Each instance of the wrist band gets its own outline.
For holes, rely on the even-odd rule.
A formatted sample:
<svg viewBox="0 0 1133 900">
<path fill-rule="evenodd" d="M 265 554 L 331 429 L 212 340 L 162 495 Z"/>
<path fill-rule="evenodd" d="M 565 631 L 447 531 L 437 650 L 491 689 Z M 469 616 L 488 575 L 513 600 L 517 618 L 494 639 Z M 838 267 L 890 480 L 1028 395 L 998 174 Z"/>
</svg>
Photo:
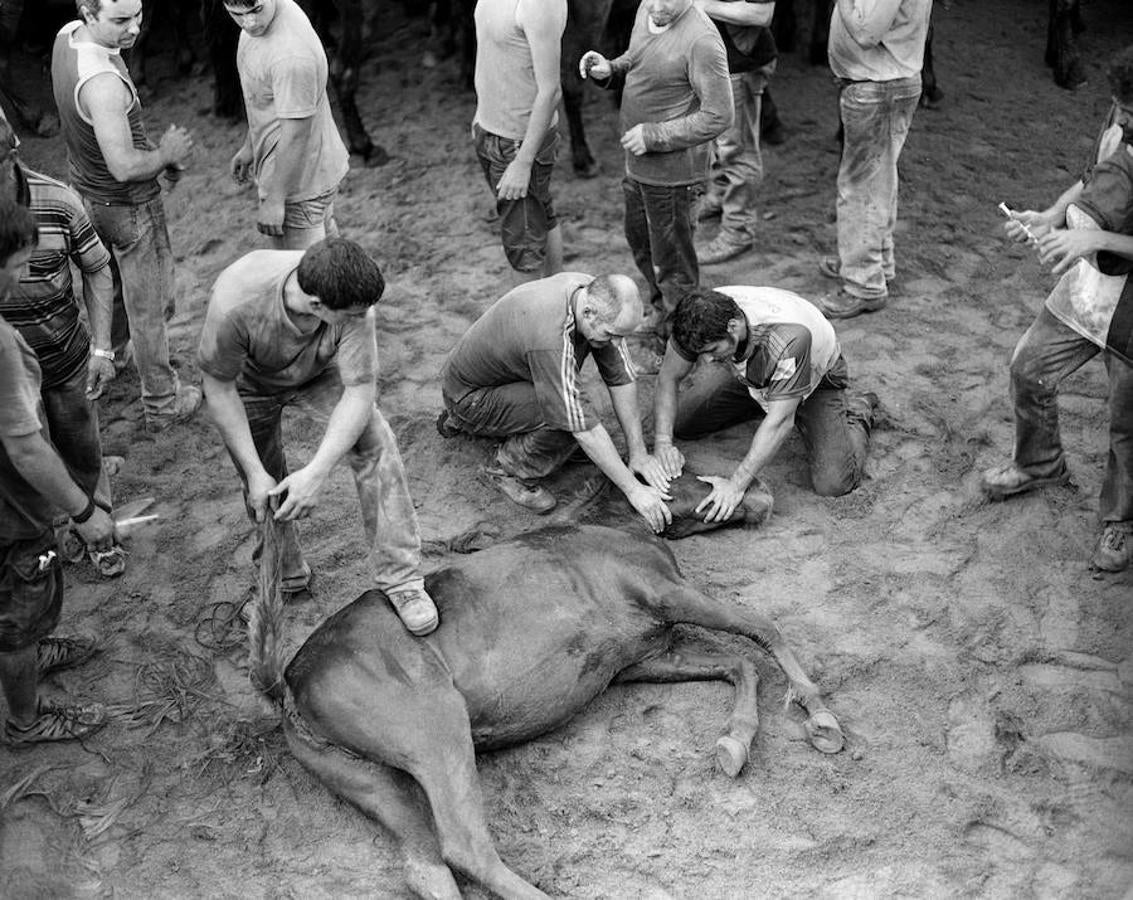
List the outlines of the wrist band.
<svg viewBox="0 0 1133 900">
<path fill-rule="evenodd" d="M 93 497 L 89 498 L 86 506 L 80 513 L 71 517 L 72 522 L 76 524 L 83 524 L 89 520 L 94 514 L 96 507 Z"/>
<path fill-rule="evenodd" d="M 108 350 L 96 348 L 91 348 L 91 355 L 105 359 L 113 362 L 115 358 L 115 354 L 113 350 Z"/>
</svg>

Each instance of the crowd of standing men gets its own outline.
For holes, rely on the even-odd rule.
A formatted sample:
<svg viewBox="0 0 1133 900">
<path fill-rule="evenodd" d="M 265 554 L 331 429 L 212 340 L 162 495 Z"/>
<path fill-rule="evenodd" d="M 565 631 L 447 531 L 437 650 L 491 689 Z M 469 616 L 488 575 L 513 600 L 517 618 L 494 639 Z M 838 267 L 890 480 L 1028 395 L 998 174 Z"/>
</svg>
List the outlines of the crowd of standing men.
<svg viewBox="0 0 1133 900">
<path fill-rule="evenodd" d="M 839 290 L 814 302 L 772 286 L 703 287 L 700 269 L 747 253 L 757 241 L 761 93 L 774 71 L 773 0 L 642 0 L 626 51 L 612 60 L 591 49 L 580 58 L 579 76 L 623 91 L 620 118 L 626 239 L 647 294 L 625 273 L 563 272 L 562 233 L 552 200 L 565 0 L 478 0 L 473 149 L 496 200 L 504 255 L 523 282 L 494 303 L 452 349 L 440 374 L 444 406 L 436 425 L 443 436 L 478 435 L 502 441 L 485 474 L 511 501 L 539 513 L 557 505 L 543 480 L 579 449 L 615 484 L 654 532 L 671 520 L 668 487 L 686 462 L 675 442 L 755 419 L 749 450 L 730 475 L 703 475 L 708 491 L 697 510 L 709 522 L 728 519 L 796 426 L 804 440 L 815 492 L 832 497 L 854 490 L 863 476 L 877 396 L 853 390 L 832 320 L 880 311 L 896 274 L 897 164 L 917 103 L 932 0 L 837 0 L 828 53 L 838 83 L 845 142 L 837 183 L 838 254 L 816 262 Z M 145 427 L 157 432 L 192 418 L 203 397 L 171 368 L 165 324 L 173 312 L 172 259 L 158 176 L 175 182 L 193 159 L 192 135 L 172 124 L 155 144 L 147 135 L 136 90 L 120 54 L 138 37 L 143 0 L 76 0 L 80 18 L 59 31 L 51 71 L 68 153 L 70 188 L 21 165 L 15 136 L 0 119 L 0 444 L 0 679 L 8 704 L 5 737 L 15 745 L 82 737 L 105 722 L 102 708 L 52 705 L 37 698 L 38 675 L 90 658 L 94 641 L 49 637 L 59 618 L 64 586 L 56 538 L 76 533 L 104 575 L 123 571 L 98 435 L 97 398 L 130 357 L 139 372 Z M 418 526 L 395 436 L 375 402 L 377 304 L 386 287 L 379 267 L 357 244 L 339 236 L 333 203 L 349 162 L 327 101 L 327 56 L 296 0 L 223 0 L 240 33 L 237 58 L 249 130 L 231 162 L 232 177 L 257 187 L 256 226 L 271 244 L 232 263 L 215 282 L 202 328 L 198 356 L 209 412 L 239 473 L 249 517 L 283 522 L 283 590 L 301 594 L 312 579 L 294 523 L 311 512 L 332 468 L 345 458 L 353 469 L 373 576 L 411 634 L 427 635 L 440 623 L 421 576 Z M 1012 369 L 1020 436 L 1014 464 L 984 476 L 989 495 L 1002 497 L 1066 479 L 1054 407 L 1057 380 L 1102 349 L 1110 371 L 1112 441 L 1095 566 L 1115 572 L 1129 565 L 1133 488 L 1128 326 L 1133 319 L 1122 267 L 1133 257 L 1133 51 L 1110 65 L 1115 105 L 1089 173 L 1048 211 L 1012 214 L 1008 236 L 1038 243 L 1042 259 L 1074 274 L 1100 251 L 1110 284 L 1109 318 L 1119 326 L 1098 336 L 1092 288 L 1071 289 L 1022 340 Z M 325 425 L 312 459 L 292 473 L 284 460 L 281 420 L 289 406 Z M 627 338 L 646 339 L 656 363 L 654 447 L 647 447 Z M 624 461 L 581 386 L 580 369 L 593 356 L 627 444 Z M 697 221 L 720 215 L 717 236 L 697 247 Z M 85 327 L 71 280 L 71 262 L 81 271 Z M 1086 335 L 1066 309 L 1095 327 Z"/>
</svg>

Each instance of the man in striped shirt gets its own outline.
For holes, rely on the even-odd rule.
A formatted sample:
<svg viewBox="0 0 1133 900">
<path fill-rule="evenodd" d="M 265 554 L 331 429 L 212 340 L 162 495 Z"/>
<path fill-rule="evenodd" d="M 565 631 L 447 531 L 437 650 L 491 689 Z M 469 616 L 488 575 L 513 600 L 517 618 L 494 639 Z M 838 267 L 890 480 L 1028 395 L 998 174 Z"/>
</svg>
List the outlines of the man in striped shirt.
<svg viewBox="0 0 1133 900">
<path fill-rule="evenodd" d="M 664 484 L 644 484 L 634 474 L 660 470 L 649 455 L 642 434 L 634 374 L 623 340 L 642 320 L 642 303 L 634 281 L 623 275 L 590 276 L 572 271 L 518 286 L 495 303 L 455 345 L 442 370 L 442 392 L 445 405 L 437 426 L 445 437 L 461 433 L 503 439 L 494 464 L 484 471 L 512 501 L 542 514 L 556 506 L 555 497 L 538 482 L 566 462 L 577 445 L 623 493 L 656 533 L 671 521 Z M 579 371 L 588 356 L 593 356 L 628 444 L 629 464 L 623 462 L 608 433 L 584 395 Z"/>
<path fill-rule="evenodd" d="M 52 441 L 78 484 L 104 509 L 111 509 L 110 485 L 103 469 L 96 401 L 115 374 L 110 344 L 113 290 L 109 253 L 96 234 L 78 195 L 61 183 L 25 167 L 19 162 L 16 138 L 8 123 L 0 120 L 0 192 L 31 211 L 36 223 L 39 242 L 8 295 L 0 299 L 0 315 L 18 331 L 36 355 L 42 372 L 41 395 Z M 81 319 L 71 272 L 72 261 L 80 271 L 90 334 Z"/>
</svg>

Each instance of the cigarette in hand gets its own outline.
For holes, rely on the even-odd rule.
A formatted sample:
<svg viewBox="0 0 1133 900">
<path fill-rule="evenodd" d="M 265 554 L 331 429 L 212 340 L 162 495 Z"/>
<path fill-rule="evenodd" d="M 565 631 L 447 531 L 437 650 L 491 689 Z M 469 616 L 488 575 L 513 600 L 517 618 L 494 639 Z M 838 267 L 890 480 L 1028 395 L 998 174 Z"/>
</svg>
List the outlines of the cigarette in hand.
<svg viewBox="0 0 1133 900">
<path fill-rule="evenodd" d="M 1013 220 L 1021 227 L 1029 242 L 1034 245 L 1038 246 L 1038 239 L 1029 228 L 1026 224 L 1019 220 L 1014 218 L 1012 210 L 1007 206 L 1005 202 L 1000 202 L 997 208 L 1008 218 Z"/>
</svg>

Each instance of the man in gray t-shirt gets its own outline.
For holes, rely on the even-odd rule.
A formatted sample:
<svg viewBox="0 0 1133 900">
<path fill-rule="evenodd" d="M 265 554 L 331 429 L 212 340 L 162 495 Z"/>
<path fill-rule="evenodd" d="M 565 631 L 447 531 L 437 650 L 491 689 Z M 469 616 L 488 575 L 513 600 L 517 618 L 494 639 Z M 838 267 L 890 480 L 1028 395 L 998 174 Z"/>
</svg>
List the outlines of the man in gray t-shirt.
<svg viewBox="0 0 1133 900">
<path fill-rule="evenodd" d="M 301 250 L 338 231 L 333 216 L 333 203 L 339 184 L 349 170 L 349 155 L 332 117 L 327 92 L 327 60 L 321 41 L 307 17 L 293 0 L 225 0 L 225 8 L 242 30 L 236 56 L 248 120 L 248 135 L 230 163 L 232 176 L 240 184 L 253 177 L 258 189 L 257 229 L 270 237 L 274 248 Z"/>
</svg>

